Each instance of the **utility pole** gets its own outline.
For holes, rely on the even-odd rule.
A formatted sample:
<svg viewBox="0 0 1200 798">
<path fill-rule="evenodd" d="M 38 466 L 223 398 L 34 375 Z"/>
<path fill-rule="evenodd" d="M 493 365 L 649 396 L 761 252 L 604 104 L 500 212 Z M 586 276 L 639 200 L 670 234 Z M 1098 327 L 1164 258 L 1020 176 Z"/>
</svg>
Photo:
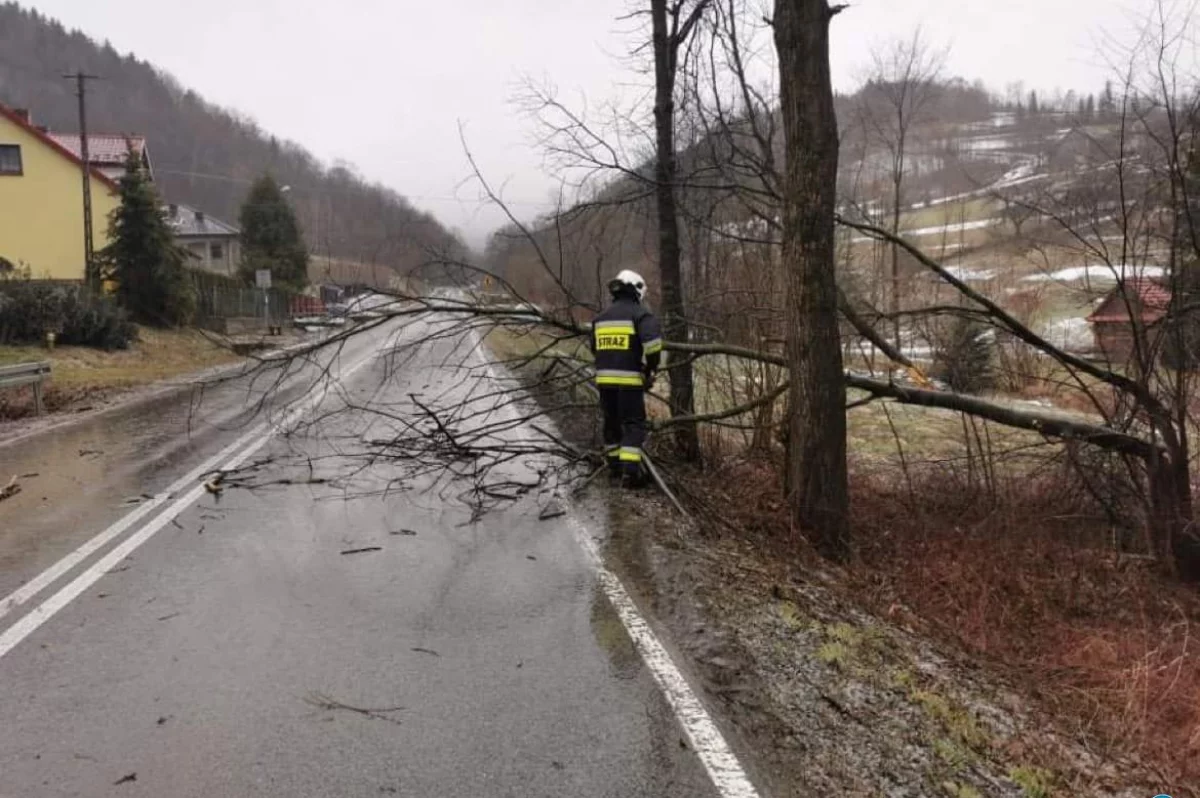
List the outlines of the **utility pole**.
<svg viewBox="0 0 1200 798">
<path fill-rule="evenodd" d="M 75 80 L 77 89 L 80 138 L 80 156 L 82 163 L 83 218 L 84 224 L 84 251 L 85 281 L 88 288 L 95 293 L 100 289 L 99 273 L 94 254 L 93 223 L 90 170 L 90 159 L 86 110 L 86 81 L 98 79 L 98 76 L 86 74 L 80 70 L 73 74 L 64 75 L 65 79 Z"/>
</svg>

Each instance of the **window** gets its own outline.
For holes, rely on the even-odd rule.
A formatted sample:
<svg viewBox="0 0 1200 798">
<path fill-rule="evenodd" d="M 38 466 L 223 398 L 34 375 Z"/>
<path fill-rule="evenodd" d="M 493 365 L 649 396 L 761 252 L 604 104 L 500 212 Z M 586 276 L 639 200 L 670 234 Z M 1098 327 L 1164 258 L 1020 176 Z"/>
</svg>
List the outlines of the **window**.
<svg viewBox="0 0 1200 798">
<path fill-rule="evenodd" d="M 223 261 L 225 256 L 224 253 L 224 246 L 220 243 L 212 243 L 210 246 L 210 256 L 212 261 Z"/>
<path fill-rule="evenodd" d="M 20 146 L 8 144 L 0 144 L 0 175 L 22 175 L 23 171 Z"/>
</svg>

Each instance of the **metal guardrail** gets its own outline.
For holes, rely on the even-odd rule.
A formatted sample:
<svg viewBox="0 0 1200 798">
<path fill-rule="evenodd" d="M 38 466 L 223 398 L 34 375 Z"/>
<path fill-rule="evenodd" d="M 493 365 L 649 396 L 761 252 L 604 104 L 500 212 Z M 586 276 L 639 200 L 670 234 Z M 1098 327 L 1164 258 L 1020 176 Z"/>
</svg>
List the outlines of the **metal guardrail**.
<svg viewBox="0 0 1200 798">
<path fill-rule="evenodd" d="M 43 399 L 43 383 L 49 376 L 51 372 L 51 365 L 48 361 L 27 363 L 0 367 L 0 389 L 32 385 L 37 415 L 42 416 L 45 411 Z"/>
</svg>

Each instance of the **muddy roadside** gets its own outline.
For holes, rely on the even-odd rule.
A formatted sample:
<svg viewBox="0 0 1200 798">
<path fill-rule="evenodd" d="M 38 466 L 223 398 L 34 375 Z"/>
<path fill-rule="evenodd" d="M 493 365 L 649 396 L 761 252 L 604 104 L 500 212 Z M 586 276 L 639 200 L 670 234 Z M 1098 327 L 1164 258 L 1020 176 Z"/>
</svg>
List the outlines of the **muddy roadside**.
<svg viewBox="0 0 1200 798">
<path fill-rule="evenodd" d="M 711 523 L 684 519 L 662 496 L 647 492 L 634 497 L 602 488 L 612 531 L 606 552 L 610 564 L 629 585 L 643 609 L 682 655 L 690 674 L 772 796 L 803 796 L 826 793 L 861 796 L 1051 796 L 1055 795 L 1150 796 L 1162 791 L 1156 775 L 1138 761 L 1102 756 L 1086 739 L 1069 739 L 1000 674 L 952 649 L 911 633 L 901 621 L 872 615 L 847 594 L 842 573 L 810 562 L 803 567 L 766 556 L 751 542 L 714 529 Z"/>
</svg>

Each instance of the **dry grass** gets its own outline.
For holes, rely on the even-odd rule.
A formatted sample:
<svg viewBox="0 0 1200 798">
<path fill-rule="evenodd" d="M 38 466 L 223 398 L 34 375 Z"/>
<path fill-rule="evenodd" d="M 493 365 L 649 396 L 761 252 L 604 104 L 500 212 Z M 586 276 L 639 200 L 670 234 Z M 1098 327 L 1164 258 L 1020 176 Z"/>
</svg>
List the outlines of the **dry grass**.
<svg viewBox="0 0 1200 798">
<path fill-rule="evenodd" d="M 40 347 L 0 347 L 0 365 L 46 360 L 52 363 L 52 376 L 46 387 L 45 398 L 48 409 L 52 412 L 65 409 L 81 402 L 99 399 L 118 391 L 178 377 L 236 361 L 240 358 L 194 330 L 164 330 L 140 328 L 138 340 L 127 350 L 110 352 L 82 347 L 59 347 L 50 352 Z M 34 411 L 30 389 L 12 389 L 0 393 L 0 418 L 19 418 Z"/>
<path fill-rule="evenodd" d="M 853 574 L 860 592 L 880 610 L 904 606 L 913 612 L 919 623 L 1016 672 L 1025 686 L 1075 734 L 1087 735 L 1115 753 L 1136 753 L 1156 767 L 1177 789 L 1200 783 L 1200 607 L 1200 595 L 1159 572 L 1146 557 L 1122 555 L 1108 545 L 1104 517 L 1063 471 L 1008 483 L 998 504 L 944 477 L 918 485 L 919 507 L 913 508 L 905 496 L 877 476 L 856 479 L 855 514 L 861 560 Z"/>
<path fill-rule="evenodd" d="M 978 221 L 995 218 L 1000 212 L 999 204 L 988 198 L 976 198 L 962 201 L 943 204 L 907 212 L 901 216 L 901 230 L 910 230 Z"/>
<path fill-rule="evenodd" d="M 584 343 L 577 339 L 560 340 L 553 330 L 534 327 L 517 328 L 513 327 L 497 326 L 488 331 L 485 337 L 485 343 L 499 362 L 514 367 L 545 365 L 554 357 L 574 358 L 579 357 L 591 359 Z"/>
<path fill-rule="evenodd" d="M 996 485 L 969 484 L 962 469 L 923 462 L 913 464 L 911 492 L 896 464 L 852 472 L 853 512 L 856 558 L 841 583 L 846 595 L 884 617 L 960 648 L 1004 674 L 1070 739 L 1084 740 L 1101 754 L 1137 757 L 1157 771 L 1168 793 L 1195 796 L 1200 779 L 1200 594 L 1165 575 L 1147 557 L 1117 553 L 1104 514 L 1065 469 L 1050 467 L 1019 477 L 998 474 Z M 688 495 L 728 534 L 749 541 L 765 562 L 811 564 L 815 557 L 792 530 L 781 494 L 778 461 L 725 457 L 713 472 L 688 485 Z M 1054 770 L 1060 763 L 1039 760 L 1050 755 L 1035 745 L 1021 755 L 1032 764 Z"/>
<path fill-rule="evenodd" d="M 965 458 L 963 415 L 953 411 L 879 401 L 851 410 L 848 415 L 848 450 L 851 456 L 869 461 L 884 459 L 890 462 L 899 460 L 900 445 L 906 459 L 912 462 L 955 462 Z M 1044 440 L 1035 433 L 979 422 L 974 428 L 968 427 L 973 437 L 977 430 L 980 441 L 994 453 L 1026 452 L 1042 448 Z"/>
</svg>

